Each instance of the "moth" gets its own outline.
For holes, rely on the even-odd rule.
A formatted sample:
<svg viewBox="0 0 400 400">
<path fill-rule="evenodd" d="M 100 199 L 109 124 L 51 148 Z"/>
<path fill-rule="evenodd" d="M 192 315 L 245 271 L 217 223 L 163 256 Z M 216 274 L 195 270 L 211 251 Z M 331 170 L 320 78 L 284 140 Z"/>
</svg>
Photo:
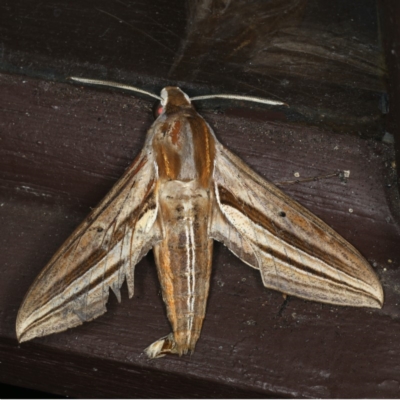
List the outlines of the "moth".
<svg viewBox="0 0 400 400">
<path fill-rule="evenodd" d="M 126 279 L 130 299 L 134 293 L 134 268 L 140 260 L 152 248 L 172 333 L 152 343 L 145 351 L 150 358 L 160 357 L 168 353 L 185 354 L 193 352 L 200 335 L 205 314 L 210 282 L 213 241 L 219 241 L 247 265 L 259 270 L 265 287 L 308 300 L 347 306 L 381 308 L 383 303 L 383 289 L 371 266 L 353 246 L 321 220 L 274 185 L 261 177 L 219 142 L 210 126 L 196 111 L 191 101 L 213 96 L 204 96 L 191 99 L 177 87 L 164 87 L 160 96 L 126 85 L 80 78 L 70 78 L 79 82 L 112 86 L 146 93 L 160 100 L 157 118 L 148 131 L 143 149 L 105 198 L 89 215 L 57 252 L 32 284 L 19 310 L 16 325 L 17 338 L 20 342 L 65 330 L 91 320 L 105 313 L 110 288 L 121 302 L 120 288 Z M 257 98 L 230 96 L 246 100 L 263 101 Z M 285 103 L 263 100 L 272 106 Z"/>
</svg>

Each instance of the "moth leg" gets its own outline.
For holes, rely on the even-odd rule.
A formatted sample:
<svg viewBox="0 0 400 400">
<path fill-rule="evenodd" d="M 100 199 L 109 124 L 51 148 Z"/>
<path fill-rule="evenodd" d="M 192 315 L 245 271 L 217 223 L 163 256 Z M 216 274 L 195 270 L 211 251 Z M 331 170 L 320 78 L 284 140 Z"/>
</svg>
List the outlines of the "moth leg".
<svg viewBox="0 0 400 400">
<path fill-rule="evenodd" d="M 161 338 L 147 347 L 144 351 L 148 357 L 152 359 L 155 358 L 160 358 L 168 354 L 179 354 L 174 337 L 173 333 L 166 336 Z"/>
</svg>

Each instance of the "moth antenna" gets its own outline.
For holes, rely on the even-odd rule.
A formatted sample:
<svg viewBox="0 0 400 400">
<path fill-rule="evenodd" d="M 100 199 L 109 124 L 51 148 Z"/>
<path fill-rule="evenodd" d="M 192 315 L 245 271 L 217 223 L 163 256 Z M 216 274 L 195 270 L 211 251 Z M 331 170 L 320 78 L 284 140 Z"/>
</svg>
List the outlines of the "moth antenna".
<svg viewBox="0 0 400 400">
<path fill-rule="evenodd" d="M 157 99 L 161 101 L 161 97 L 148 91 L 138 88 L 134 86 L 127 85 L 111 81 L 100 80 L 83 78 L 77 77 L 68 77 L 67 79 L 77 82 L 88 84 L 98 85 L 112 87 L 126 90 L 134 92 L 138 92 L 152 97 Z"/>
<path fill-rule="evenodd" d="M 284 102 L 257 97 L 249 96 L 236 95 L 232 94 L 216 94 L 212 95 L 196 96 L 189 99 L 192 101 L 210 99 L 217 98 L 232 99 L 237 100 L 241 100 L 260 103 L 271 105 L 281 105 L 288 106 L 288 104 Z"/>
</svg>

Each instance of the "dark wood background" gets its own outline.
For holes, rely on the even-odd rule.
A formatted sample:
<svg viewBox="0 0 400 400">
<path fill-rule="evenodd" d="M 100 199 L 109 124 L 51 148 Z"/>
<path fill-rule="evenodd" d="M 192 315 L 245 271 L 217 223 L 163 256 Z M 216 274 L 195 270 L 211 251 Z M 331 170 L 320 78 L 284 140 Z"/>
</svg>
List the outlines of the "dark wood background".
<svg viewBox="0 0 400 400">
<path fill-rule="evenodd" d="M 0 267 L 0 382 L 75 397 L 400 397 L 400 269 L 400 220 L 395 147 L 398 143 L 400 82 L 398 70 L 400 9 L 395 0 L 379 3 L 372 0 L 286 0 L 254 1 L 250 0 L 152 1 L 103 1 L 35 2 L 12 0 L 0 2 Z M 151 101 L 140 96 L 67 83 L 66 77 L 71 75 L 124 82 L 157 92 L 167 84 L 178 85 L 190 95 L 228 92 L 282 99 L 291 105 L 286 109 L 215 100 L 197 105 L 222 142 L 261 174 L 274 182 L 292 180 L 297 172 L 301 178 L 324 175 L 340 170 L 350 170 L 348 182 L 335 178 L 285 186 L 285 191 L 316 213 L 362 252 L 380 277 L 386 294 L 383 310 L 358 309 L 319 304 L 289 297 L 286 302 L 280 293 L 264 289 L 258 272 L 248 267 L 216 242 L 207 318 L 194 355 L 180 358 L 172 356 L 150 362 L 142 352 L 145 347 L 170 331 L 151 253 L 136 268 L 134 299 L 129 301 L 125 286 L 121 305 L 111 294 L 107 314 L 81 327 L 19 345 L 14 332 L 17 310 L 33 279 L 71 232 L 108 191 L 142 147 L 146 130 L 152 122 Z"/>
</svg>

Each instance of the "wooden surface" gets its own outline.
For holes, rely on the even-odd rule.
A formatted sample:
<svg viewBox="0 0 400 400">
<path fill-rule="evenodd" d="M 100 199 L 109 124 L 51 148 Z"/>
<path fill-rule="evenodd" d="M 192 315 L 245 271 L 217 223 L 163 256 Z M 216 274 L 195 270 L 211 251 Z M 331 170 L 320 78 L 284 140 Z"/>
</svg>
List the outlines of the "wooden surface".
<svg viewBox="0 0 400 400">
<path fill-rule="evenodd" d="M 0 17 L 0 192 L 0 264 L 3 272 L 0 284 L 0 378 L 1 382 L 79 397 L 400 397 L 399 328 L 400 307 L 399 206 L 393 145 L 382 143 L 386 119 L 383 53 L 379 42 L 374 1 L 323 1 L 266 2 L 273 6 L 246 15 L 243 2 L 212 1 L 212 15 L 204 18 L 204 8 L 191 9 L 182 2 L 102 2 L 34 3 L 20 0 L 3 2 Z M 220 140 L 258 172 L 273 181 L 292 180 L 297 171 L 301 177 L 324 175 L 339 170 L 351 171 L 347 183 L 337 178 L 285 186 L 284 190 L 317 214 L 359 249 L 372 264 L 383 284 L 386 302 L 382 310 L 357 309 L 318 304 L 290 297 L 285 303 L 281 294 L 264 288 L 258 272 L 245 265 L 221 245 L 216 242 L 209 302 L 204 327 L 194 355 L 148 361 L 142 349 L 169 331 L 151 252 L 136 268 L 134 299 L 129 300 L 124 286 L 121 305 L 111 293 L 107 314 L 96 320 L 69 331 L 18 345 L 15 335 L 15 316 L 28 286 L 64 240 L 112 186 L 139 151 L 152 120 L 151 102 L 140 97 L 62 83 L 69 74 L 126 81 L 158 92 L 164 84 L 178 84 L 191 95 L 225 91 L 282 98 L 290 102 L 291 108 L 284 110 L 221 101 L 198 105 Z M 284 18 L 273 20 L 274 6 Z M 119 22 L 104 11 L 134 26 Z"/>
</svg>

